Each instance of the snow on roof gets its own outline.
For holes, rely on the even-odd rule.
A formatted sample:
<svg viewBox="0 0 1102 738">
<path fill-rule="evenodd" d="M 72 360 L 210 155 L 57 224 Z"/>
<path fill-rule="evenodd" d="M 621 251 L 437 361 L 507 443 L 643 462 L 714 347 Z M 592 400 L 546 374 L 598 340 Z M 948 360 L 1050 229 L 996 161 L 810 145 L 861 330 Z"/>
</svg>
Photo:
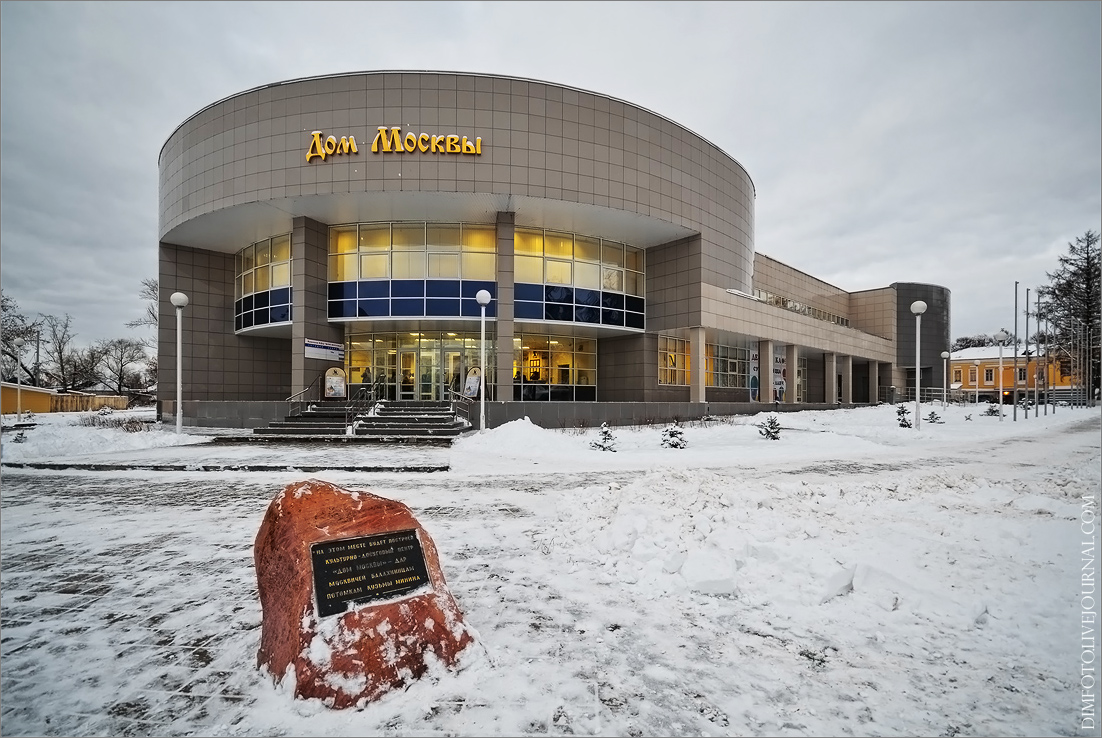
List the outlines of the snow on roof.
<svg viewBox="0 0 1102 738">
<path fill-rule="evenodd" d="M 999 356 L 999 346 L 989 346 L 987 347 L 974 347 L 952 352 L 950 356 L 950 361 L 971 361 L 977 359 L 992 359 L 997 360 Z M 1044 348 L 1038 352 L 1031 344 L 1028 348 L 1020 346 L 1018 355 L 1025 357 L 1027 350 L 1029 356 L 1039 355 L 1044 357 L 1045 353 Z M 1003 360 L 1012 360 L 1017 352 L 1010 346 L 1004 346 L 1002 350 Z"/>
</svg>

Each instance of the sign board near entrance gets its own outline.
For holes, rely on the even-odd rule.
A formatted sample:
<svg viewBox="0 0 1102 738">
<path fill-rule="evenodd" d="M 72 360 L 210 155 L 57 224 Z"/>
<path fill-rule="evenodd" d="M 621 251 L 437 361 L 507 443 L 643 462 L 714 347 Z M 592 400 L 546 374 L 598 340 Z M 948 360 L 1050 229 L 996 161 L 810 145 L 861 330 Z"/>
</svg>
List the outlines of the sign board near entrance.
<svg viewBox="0 0 1102 738">
<path fill-rule="evenodd" d="M 346 377 L 343 369 L 333 367 L 326 371 L 324 392 L 326 399 L 335 398 L 342 398 L 346 397 Z"/>
<path fill-rule="evenodd" d="M 306 359 L 318 359 L 336 362 L 344 362 L 345 350 L 343 344 L 332 343 L 306 338 L 304 341 L 304 354 Z"/>
</svg>

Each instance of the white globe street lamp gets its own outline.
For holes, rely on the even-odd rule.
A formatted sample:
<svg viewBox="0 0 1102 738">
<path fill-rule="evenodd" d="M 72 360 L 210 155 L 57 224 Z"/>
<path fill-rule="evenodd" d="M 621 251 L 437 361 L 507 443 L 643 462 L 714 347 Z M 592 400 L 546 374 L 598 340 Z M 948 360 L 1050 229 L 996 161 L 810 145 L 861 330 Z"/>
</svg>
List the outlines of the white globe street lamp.
<svg viewBox="0 0 1102 738">
<path fill-rule="evenodd" d="M 479 290 L 476 294 L 476 300 L 480 307 L 481 316 L 480 321 L 480 419 L 479 433 L 483 432 L 486 426 L 485 409 L 486 376 L 486 356 L 485 341 L 486 319 L 486 307 L 491 300 L 491 294 L 486 290 Z"/>
<path fill-rule="evenodd" d="M 22 349 L 25 344 L 25 340 L 21 337 L 17 337 L 13 342 L 16 350 L 16 364 L 15 371 L 17 383 L 17 416 L 16 423 L 22 422 L 21 403 L 21 379 L 19 373 L 21 362 L 21 355 Z"/>
<path fill-rule="evenodd" d="M 176 353 L 176 433 L 181 435 L 183 414 L 182 395 L 182 320 L 183 308 L 187 306 L 189 302 L 187 295 L 181 292 L 175 292 L 170 297 L 170 301 L 176 310 L 176 336 L 177 340 Z"/>
<path fill-rule="evenodd" d="M 1002 330 L 993 335 L 999 345 L 999 361 L 998 398 L 998 403 L 999 419 L 1002 423 L 1003 417 L 1003 344 L 1010 335 Z"/>
<path fill-rule="evenodd" d="M 915 389 L 916 393 L 915 398 L 915 431 L 919 431 L 921 419 L 920 413 L 921 403 L 920 399 L 921 379 L 921 364 L 920 357 L 921 335 L 921 316 L 927 309 L 927 305 L 924 301 L 918 300 L 911 304 L 910 309 L 916 318 Z"/>
<path fill-rule="evenodd" d="M 943 410 L 947 409 L 947 361 L 950 356 L 949 351 L 944 351 L 940 353 L 943 360 Z"/>
</svg>

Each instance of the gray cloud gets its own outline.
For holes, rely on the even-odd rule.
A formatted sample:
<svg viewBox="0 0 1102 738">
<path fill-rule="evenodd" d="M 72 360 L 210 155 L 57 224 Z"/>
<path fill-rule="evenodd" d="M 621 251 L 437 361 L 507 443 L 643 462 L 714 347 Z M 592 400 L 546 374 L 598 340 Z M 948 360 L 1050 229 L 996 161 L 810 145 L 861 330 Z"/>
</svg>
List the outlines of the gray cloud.
<svg viewBox="0 0 1102 738">
<path fill-rule="evenodd" d="M 206 105 L 245 89 L 289 78 L 368 69 L 436 69 L 513 75 L 572 85 L 631 101 L 675 120 L 715 143 L 746 166 L 757 185 L 757 249 L 850 291 L 912 280 L 946 285 L 953 291 L 953 335 L 992 331 L 1013 322 L 1013 283 L 1041 285 L 1067 242 L 1102 221 L 1102 18 L 1099 3 L 387 3 L 4 3 L 0 8 L 0 281 L 26 312 L 71 313 L 81 341 L 116 336 L 143 310 L 136 295 L 142 278 L 156 273 L 157 155 L 175 126 Z"/>
</svg>

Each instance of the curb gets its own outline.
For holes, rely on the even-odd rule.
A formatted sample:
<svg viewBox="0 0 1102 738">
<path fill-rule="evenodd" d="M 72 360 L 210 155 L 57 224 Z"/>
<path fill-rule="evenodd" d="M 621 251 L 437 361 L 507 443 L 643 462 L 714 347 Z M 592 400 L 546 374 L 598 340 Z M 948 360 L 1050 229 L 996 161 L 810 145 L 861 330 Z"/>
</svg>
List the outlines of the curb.
<svg viewBox="0 0 1102 738">
<path fill-rule="evenodd" d="M 333 471 L 375 473 L 422 473 L 445 472 L 450 470 L 450 465 L 434 466 L 374 466 L 294 465 L 242 464 L 228 465 L 194 464 L 75 464 L 40 462 L 3 462 L 0 466 L 13 469 L 73 470 L 90 471 L 147 471 L 170 472 L 176 471 L 193 472 L 296 472 L 311 473 L 325 471 Z"/>
</svg>

